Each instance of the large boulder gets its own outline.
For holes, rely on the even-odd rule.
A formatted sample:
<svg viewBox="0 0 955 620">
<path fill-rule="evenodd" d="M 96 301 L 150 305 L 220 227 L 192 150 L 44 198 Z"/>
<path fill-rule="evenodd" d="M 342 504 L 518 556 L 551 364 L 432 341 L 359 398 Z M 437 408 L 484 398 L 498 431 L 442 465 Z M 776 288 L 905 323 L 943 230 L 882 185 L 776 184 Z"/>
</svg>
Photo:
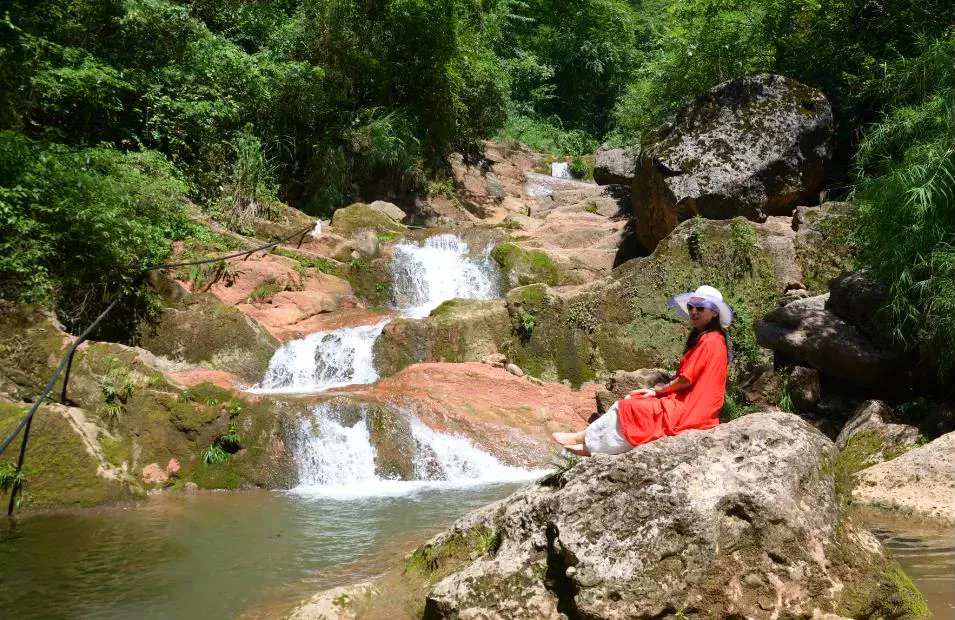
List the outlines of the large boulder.
<svg viewBox="0 0 955 620">
<path fill-rule="evenodd" d="M 550 434 L 555 431 L 584 429 L 593 410 L 594 395 L 599 385 L 585 383 L 578 391 L 561 384 L 538 384 L 512 374 L 503 368 L 475 362 L 458 363 L 426 363 L 412 365 L 373 384 L 351 387 L 349 391 L 351 397 L 369 402 L 392 403 L 418 418 L 427 427 L 436 431 L 465 437 L 475 445 L 507 464 L 538 468 L 550 465 L 558 448 Z"/>
<path fill-rule="evenodd" d="M 477 361 L 490 354 L 499 352 L 502 345 L 510 337 L 511 325 L 506 306 L 499 300 L 473 300 L 455 299 L 443 303 L 424 319 L 397 319 L 387 324 L 374 345 L 375 368 L 383 375 L 390 375 L 412 364 L 422 362 L 454 362 Z"/>
<path fill-rule="evenodd" d="M 633 180 L 636 162 L 632 148 L 622 147 L 612 147 L 608 145 L 602 145 L 595 153 L 594 180 L 600 185 L 610 185 L 615 184 L 630 185 Z"/>
<path fill-rule="evenodd" d="M 370 229 L 380 231 L 389 231 L 400 232 L 406 230 L 404 226 L 398 223 L 390 216 L 363 203 L 355 203 L 355 204 L 336 210 L 333 215 L 331 224 L 335 234 L 350 235 L 357 231 Z"/>
<path fill-rule="evenodd" d="M 406 560 L 405 575 L 439 578 L 428 593 L 424 617 L 651 618 L 684 615 L 701 618 L 798 616 L 815 617 L 835 612 L 854 617 L 905 617 L 908 605 L 922 601 L 872 536 L 842 515 L 826 465 L 835 454 L 831 442 L 796 416 L 779 412 L 750 415 L 706 432 L 692 431 L 652 442 L 620 456 L 599 455 L 557 472 L 501 501 L 463 517 L 452 528 L 421 547 Z"/>
<path fill-rule="evenodd" d="M 819 370 L 822 374 L 844 380 L 855 385 L 875 390 L 879 393 L 891 393 L 905 384 L 905 357 L 896 351 L 879 347 L 854 325 L 839 317 L 826 306 L 830 295 L 826 294 L 795 301 L 773 310 L 756 324 L 756 337 L 759 344 L 774 351 L 777 356 L 787 361 L 808 365 Z"/>
<path fill-rule="evenodd" d="M 899 457 L 873 466 L 859 473 L 858 482 L 853 491 L 852 499 L 855 504 L 872 506 L 944 521 L 950 526 L 955 523 L 955 432 L 946 434 L 924 446 L 913 449 Z"/>
<path fill-rule="evenodd" d="M 697 215 L 713 219 L 723 219 L 740 215 L 761 222 L 769 215 L 789 214 L 795 206 L 815 198 L 832 152 L 833 118 L 829 103 L 821 92 L 787 78 L 775 75 L 761 74 L 737 78 L 714 87 L 678 113 L 674 119 L 644 140 L 633 182 L 633 202 L 637 236 L 647 248 L 654 248 L 679 222 Z"/>
<path fill-rule="evenodd" d="M 693 218 L 677 227 L 651 256 L 633 259 L 617 266 L 607 278 L 576 288 L 550 288 L 537 284 L 513 289 L 506 296 L 514 325 L 520 329 L 508 355 L 529 374 L 549 380 L 569 379 L 573 383 L 591 380 L 599 373 L 671 365 L 679 359 L 688 334 L 686 324 L 675 320 L 665 306 L 672 295 L 694 289 L 705 283 L 721 288 L 738 313 L 733 332 L 748 348 L 738 347 L 738 356 L 757 357 L 761 354 L 753 341 L 751 320 L 771 310 L 788 282 L 800 278 L 800 266 L 795 255 L 789 218 L 771 218 L 761 225 L 741 218 L 719 221 Z"/>
<path fill-rule="evenodd" d="M 257 382 L 263 376 L 273 353 L 279 348 L 279 342 L 257 321 L 233 306 L 224 304 L 211 293 L 196 293 L 166 305 L 158 322 L 147 327 L 142 336 L 141 345 L 153 353 L 181 363 L 204 365 L 212 369 L 230 371 L 249 383 Z"/>
</svg>

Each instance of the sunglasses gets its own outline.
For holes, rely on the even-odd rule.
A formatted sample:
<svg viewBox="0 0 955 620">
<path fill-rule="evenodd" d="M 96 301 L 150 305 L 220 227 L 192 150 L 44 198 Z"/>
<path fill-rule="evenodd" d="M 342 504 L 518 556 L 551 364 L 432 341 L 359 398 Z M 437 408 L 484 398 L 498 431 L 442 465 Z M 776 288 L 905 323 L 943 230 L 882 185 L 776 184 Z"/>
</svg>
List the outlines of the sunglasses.
<svg viewBox="0 0 955 620">
<path fill-rule="evenodd" d="M 692 304 L 688 304 L 687 307 L 687 311 L 690 312 L 695 310 L 699 312 L 705 310 L 703 309 L 708 309 L 704 306 L 697 306 Z"/>
</svg>

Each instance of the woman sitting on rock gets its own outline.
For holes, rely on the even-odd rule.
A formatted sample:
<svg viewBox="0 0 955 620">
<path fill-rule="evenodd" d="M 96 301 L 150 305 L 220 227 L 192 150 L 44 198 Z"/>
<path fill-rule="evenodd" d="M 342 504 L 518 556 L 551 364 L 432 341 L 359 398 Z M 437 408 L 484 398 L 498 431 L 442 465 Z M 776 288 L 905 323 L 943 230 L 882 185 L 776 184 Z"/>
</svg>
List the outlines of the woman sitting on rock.
<svg viewBox="0 0 955 620">
<path fill-rule="evenodd" d="M 584 457 L 596 453 L 619 454 L 661 437 L 674 435 L 689 429 L 709 429 L 719 424 L 718 413 L 724 402 L 726 377 L 732 349 L 725 329 L 733 320 L 733 311 L 716 288 L 703 285 L 695 291 L 673 296 L 667 306 L 681 317 L 688 319 L 692 326 L 676 376 L 671 382 L 651 389 L 635 390 L 609 408 L 606 413 L 580 432 L 553 433 L 555 440 L 570 452 Z"/>
</svg>

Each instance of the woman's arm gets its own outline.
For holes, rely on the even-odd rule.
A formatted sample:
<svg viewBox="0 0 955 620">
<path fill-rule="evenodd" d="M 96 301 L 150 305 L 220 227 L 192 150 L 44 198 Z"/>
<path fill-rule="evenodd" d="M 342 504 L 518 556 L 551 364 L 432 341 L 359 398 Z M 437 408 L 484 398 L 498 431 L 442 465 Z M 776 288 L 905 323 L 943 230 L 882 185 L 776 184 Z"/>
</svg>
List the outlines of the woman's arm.
<svg viewBox="0 0 955 620">
<path fill-rule="evenodd" d="M 672 392 L 680 391 L 686 389 L 692 385 L 690 381 L 682 375 L 678 375 L 671 381 L 665 384 L 658 385 L 650 389 L 642 389 L 631 392 L 629 396 L 657 397 Z"/>
</svg>

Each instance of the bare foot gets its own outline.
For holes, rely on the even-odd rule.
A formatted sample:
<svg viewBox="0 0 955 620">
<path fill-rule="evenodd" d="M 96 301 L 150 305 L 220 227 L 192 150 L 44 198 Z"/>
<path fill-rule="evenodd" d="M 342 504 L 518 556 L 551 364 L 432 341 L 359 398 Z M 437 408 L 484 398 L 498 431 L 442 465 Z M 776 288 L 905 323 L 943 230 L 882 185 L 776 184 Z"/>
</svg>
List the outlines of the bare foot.
<svg viewBox="0 0 955 620">
<path fill-rule="evenodd" d="M 569 432 L 554 432 L 552 435 L 555 441 L 559 444 L 563 446 L 571 445 L 580 443 L 579 433 Z"/>
<path fill-rule="evenodd" d="M 581 443 L 576 444 L 568 445 L 563 446 L 565 450 L 579 456 L 591 456 L 591 452 L 587 449 L 585 445 Z"/>
</svg>

